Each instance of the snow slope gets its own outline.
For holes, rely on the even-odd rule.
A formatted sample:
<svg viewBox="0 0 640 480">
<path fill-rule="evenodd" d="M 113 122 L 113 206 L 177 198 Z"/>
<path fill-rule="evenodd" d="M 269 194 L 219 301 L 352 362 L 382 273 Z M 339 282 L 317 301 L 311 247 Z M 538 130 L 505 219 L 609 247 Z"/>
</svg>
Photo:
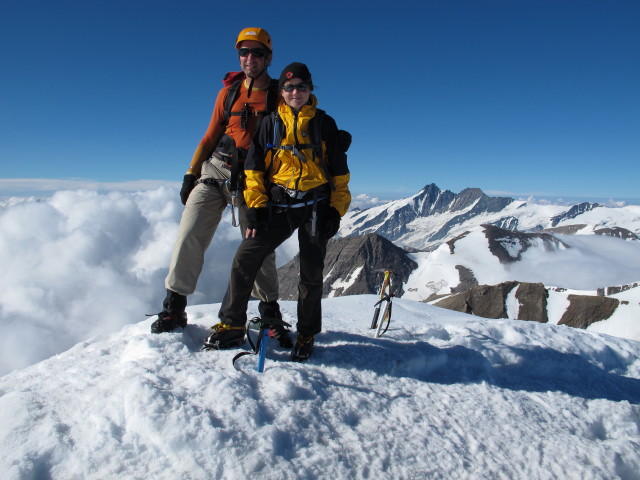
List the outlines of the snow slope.
<svg viewBox="0 0 640 480">
<path fill-rule="evenodd" d="M 456 266 L 461 265 L 472 271 L 479 284 L 492 285 L 507 281 L 540 282 L 546 285 L 579 290 L 596 290 L 601 287 L 614 286 L 640 281 L 640 242 L 593 235 L 553 235 L 571 248 L 565 248 L 561 245 L 551 250 L 549 246 L 539 242 L 521 254 L 521 259 L 512 263 L 502 264 L 496 256 L 491 253 L 483 227 L 473 227 L 465 237 L 456 241 L 453 251 L 449 245 L 443 244 L 432 252 L 418 252 L 409 255 L 419 265 L 406 283 L 404 299 L 424 300 L 433 294 L 446 295 L 460 283 L 460 276 Z"/>
<path fill-rule="evenodd" d="M 488 241 L 482 227 L 474 227 L 465 237 L 456 241 L 453 249 L 447 244 L 442 245 L 432 252 L 418 252 L 409 255 L 418 265 L 404 286 L 404 299 L 424 301 L 433 295 L 448 295 L 460 282 L 460 274 L 455 266 L 461 265 L 471 271 L 479 284 L 492 285 L 510 281 L 541 283 L 548 287 L 558 287 L 567 290 L 561 293 L 550 292 L 549 318 L 551 323 L 557 323 L 568 305 L 567 294 L 596 295 L 597 288 L 629 284 L 640 281 L 640 242 L 596 235 L 554 235 L 570 248 L 561 245 L 552 249 L 541 242 L 534 242 L 533 246 L 522 253 L 520 260 L 505 264 L 489 251 Z M 640 287 L 611 296 L 630 303 L 620 306 L 612 318 L 594 324 L 588 328 L 599 332 L 640 341 L 640 323 L 637 318 L 640 311 Z"/>
<path fill-rule="evenodd" d="M 246 478 L 279 479 L 586 479 L 640 479 L 640 342 L 557 326 L 509 320 L 486 320 L 403 299 L 395 300 L 391 329 L 377 340 L 369 330 L 375 295 L 332 298 L 323 301 L 325 324 L 312 359 L 304 364 L 291 363 L 286 353 L 271 345 L 264 373 L 255 372 L 255 356 L 240 359 L 242 371 L 234 370 L 230 360 L 237 351 L 201 352 L 200 347 L 210 325 L 215 323 L 219 304 L 188 307 L 190 324 L 183 332 L 149 335 L 150 319 L 126 326 L 121 331 L 82 342 L 68 351 L 0 378 L 0 474 L 3 479 L 137 478 L 172 479 Z M 294 322 L 296 302 L 282 302 L 285 319 Z M 258 306 L 252 302 L 249 313 L 255 314 Z"/>
</svg>

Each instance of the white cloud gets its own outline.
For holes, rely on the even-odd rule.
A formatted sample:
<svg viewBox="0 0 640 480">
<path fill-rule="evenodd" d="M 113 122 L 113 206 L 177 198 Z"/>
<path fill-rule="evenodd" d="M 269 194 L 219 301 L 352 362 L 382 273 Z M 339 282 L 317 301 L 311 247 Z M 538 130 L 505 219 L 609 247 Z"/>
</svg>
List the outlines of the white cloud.
<svg viewBox="0 0 640 480">
<path fill-rule="evenodd" d="M 0 340 L 0 375 L 48 357 L 94 335 L 115 331 L 128 323 L 144 319 L 144 315 L 159 312 L 165 293 L 164 282 L 182 210 L 177 189 L 162 187 L 150 191 L 101 193 L 88 190 L 60 191 L 47 198 L 10 199 L 0 204 L 0 263 L 3 267 L 0 283 L 0 325 L 5 333 Z M 226 288 L 231 261 L 240 240 L 240 230 L 231 226 L 229 213 L 225 214 L 205 259 L 205 267 L 199 281 L 197 290 L 189 299 L 189 304 L 200 304 L 220 301 Z M 297 252 L 297 243 L 279 253 L 278 263 L 282 264 Z"/>
<path fill-rule="evenodd" d="M 174 188 L 179 185 L 179 182 L 164 181 L 156 180 L 137 180 L 121 182 L 100 182 L 88 179 L 77 178 L 59 179 L 36 178 L 16 179 L 7 179 L 0 178 L 0 192 L 4 195 L 34 195 L 55 192 L 62 190 L 75 190 L 82 189 L 105 192 L 110 191 L 126 191 L 133 192 L 157 189 L 161 187 Z"/>
<path fill-rule="evenodd" d="M 357 209 L 364 210 L 387 202 L 389 200 L 382 200 L 376 197 L 373 197 L 368 194 L 362 193 L 364 194 L 353 195 L 350 209 L 352 210 Z"/>
</svg>

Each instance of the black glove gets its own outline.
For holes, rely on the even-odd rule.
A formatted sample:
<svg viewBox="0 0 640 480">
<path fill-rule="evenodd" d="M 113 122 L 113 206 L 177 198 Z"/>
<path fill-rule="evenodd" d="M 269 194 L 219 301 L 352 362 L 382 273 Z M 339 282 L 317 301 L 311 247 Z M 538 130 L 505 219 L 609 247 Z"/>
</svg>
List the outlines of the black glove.
<svg viewBox="0 0 640 480">
<path fill-rule="evenodd" d="M 329 239 L 336 235 L 340 227 L 341 218 L 340 214 L 334 207 L 330 207 L 327 212 L 327 216 L 325 222 L 324 230 L 326 235 L 326 238 Z"/>
<path fill-rule="evenodd" d="M 183 205 L 186 205 L 189 196 L 191 192 L 195 186 L 197 179 L 196 175 L 190 174 L 186 174 L 184 177 L 182 187 L 180 191 L 180 197 Z"/>
<path fill-rule="evenodd" d="M 247 229 L 255 230 L 259 233 L 267 229 L 268 221 L 268 209 L 265 207 L 259 207 L 257 208 L 248 208 L 246 215 L 247 221 Z"/>
<path fill-rule="evenodd" d="M 270 195 L 271 201 L 275 204 L 288 204 L 288 199 L 283 187 L 279 185 L 274 185 L 270 190 Z"/>
</svg>

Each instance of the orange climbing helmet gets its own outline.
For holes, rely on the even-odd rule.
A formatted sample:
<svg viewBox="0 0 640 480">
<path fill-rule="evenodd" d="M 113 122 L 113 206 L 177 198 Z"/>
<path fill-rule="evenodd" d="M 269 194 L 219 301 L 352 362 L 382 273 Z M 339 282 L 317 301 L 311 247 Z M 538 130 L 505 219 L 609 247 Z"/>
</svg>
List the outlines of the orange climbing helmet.
<svg viewBox="0 0 640 480">
<path fill-rule="evenodd" d="M 236 49 L 239 48 L 241 42 L 245 41 L 250 40 L 256 41 L 262 43 L 271 53 L 272 49 L 271 38 L 267 31 L 261 28 L 250 27 L 242 30 L 239 34 L 236 41 Z"/>
</svg>

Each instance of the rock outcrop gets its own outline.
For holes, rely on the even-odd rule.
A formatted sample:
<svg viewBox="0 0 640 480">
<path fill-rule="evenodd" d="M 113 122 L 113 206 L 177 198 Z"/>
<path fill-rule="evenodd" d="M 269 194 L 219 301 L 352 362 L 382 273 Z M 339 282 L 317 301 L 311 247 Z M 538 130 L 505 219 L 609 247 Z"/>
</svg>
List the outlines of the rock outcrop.
<svg viewBox="0 0 640 480">
<path fill-rule="evenodd" d="M 520 304 L 517 319 L 526 320 L 531 320 L 546 323 L 548 319 L 547 312 L 547 301 L 548 293 L 543 285 L 523 282 L 505 282 L 497 285 L 478 285 L 464 292 L 452 295 L 433 304 L 437 306 L 486 318 L 508 318 L 506 299 L 510 292 L 517 287 L 515 295 Z"/>
<path fill-rule="evenodd" d="M 518 311 L 514 318 L 518 320 L 525 320 L 546 323 L 550 321 L 548 306 L 549 289 L 560 293 L 565 290 L 556 288 L 550 289 L 539 283 L 513 282 L 506 282 L 495 285 L 478 285 L 466 291 L 452 295 L 432 303 L 436 306 L 491 319 L 514 317 L 514 312 L 507 312 L 507 299 L 510 293 L 515 289 L 515 297 L 518 301 Z M 600 295 L 587 295 L 567 294 L 568 305 L 559 319 L 554 319 L 554 323 L 584 329 L 597 322 L 608 319 L 613 315 L 620 304 L 628 304 L 628 302 Z M 636 288 L 639 284 L 631 284 L 623 287 L 610 287 L 607 291 L 621 291 L 625 288 Z"/>
<path fill-rule="evenodd" d="M 572 327 L 585 329 L 590 325 L 596 322 L 607 319 L 613 314 L 620 303 L 618 299 L 607 297 L 596 296 L 576 295 L 570 294 L 568 297 L 570 303 L 558 323 L 560 325 L 567 325 Z"/>
<path fill-rule="evenodd" d="M 389 269 L 396 273 L 397 288 L 395 292 L 399 297 L 404 293 L 402 285 L 417 266 L 415 262 L 409 258 L 405 250 L 396 246 L 385 238 L 376 234 L 363 235 L 365 236 L 341 238 L 329 241 L 325 261 L 323 291 L 323 297 L 378 293 L 382 282 L 383 271 Z M 299 256 L 297 256 L 278 270 L 280 297 L 286 300 L 296 299 L 298 294 L 299 270 Z"/>
</svg>

